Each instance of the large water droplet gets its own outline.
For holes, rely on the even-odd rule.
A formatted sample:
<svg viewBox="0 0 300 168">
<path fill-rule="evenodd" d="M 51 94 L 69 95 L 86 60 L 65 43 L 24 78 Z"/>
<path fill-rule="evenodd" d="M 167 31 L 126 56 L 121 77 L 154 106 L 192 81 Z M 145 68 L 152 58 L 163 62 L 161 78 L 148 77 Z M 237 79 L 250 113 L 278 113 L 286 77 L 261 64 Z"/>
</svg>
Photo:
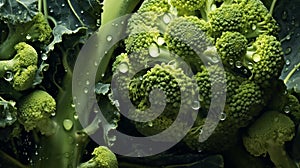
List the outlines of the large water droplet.
<svg viewBox="0 0 300 168">
<path fill-rule="evenodd" d="M 237 68 L 241 68 L 242 66 L 242 65 L 241 61 L 236 61 L 235 65 Z"/>
<path fill-rule="evenodd" d="M 68 119 L 65 119 L 63 122 L 63 126 L 65 130 L 70 131 L 72 129 L 73 125 L 73 124 L 72 120 Z"/>
<path fill-rule="evenodd" d="M 223 121 L 225 120 L 227 116 L 226 117 L 226 113 L 222 112 L 220 116 L 220 120 Z"/>
<path fill-rule="evenodd" d="M 287 19 L 288 15 L 286 11 L 283 11 L 282 14 L 282 19 L 285 20 Z"/>
<path fill-rule="evenodd" d="M 247 68 L 248 66 L 248 69 L 251 69 L 249 70 L 253 69 L 253 63 L 251 62 L 246 63 L 248 64 Z"/>
<path fill-rule="evenodd" d="M 163 22 L 166 24 L 169 24 L 170 23 L 172 18 L 171 18 L 170 14 L 164 14 L 163 18 Z"/>
<path fill-rule="evenodd" d="M 129 69 L 129 68 L 127 63 L 121 63 L 119 66 L 119 71 L 122 73 L 127 73 Z"/>
<path fill-rule="evenodd" d="M 192 104 L 192 109 L 197 110 L 201 109 L 200 108 L 200 102 L 198 101 L 194 101 Z"/>
<path fill-rule="evenodd" d="M 290 105 L 289 107 L 288 105 L 284 107 L 284 112 L 288 114 L 289 112 L 290 114 Z"/>
<path fill-rule="evenodd" d="M 256 30 L 257 26 L 254 24 L 253 23 L 252 28 L 253 31 Z"/>
<path fill-rule="evenodd" d="M 106 38 L 107 41 L 110 42 L 112 41 L 113 37 L 110 35 L 109 34 Z"/>
<path fill-rule="evenodd" d="M 4 77 L 5 80 L 8 81 L 12 81 L 13 80 L 13 76 L 14 76 L 13 72 L 9 71 L 6 71 Z"/>
<path fill-rule="evenodd" d="M 285 54 L 287 55 L 291 53 L 292 52 L 292 48 L 291 47 L 287 47 L 286 51 L 285 49 Z"/>
<path fill-rule="evenodd" d="M 286 65 L 289 66 L 290 64 L 291 63 L 289 59 L 286 60 Z"/>
<path fill-rule="evenodd" d="M 84 88 L 84 93 L 88 93 L 89 89 L 88 88 Z"/>
<path fill-rule="evenodd" d="M 252 57 L 252 58 L 254 62 L 259 62 L 261 59 L 260 55 L 256 54 L 255 53 Z"/>
<path fill-rule="evenodd" d="M 149 47 L 149 55 L 152 57 L 158 57 L 160 53 L 159 47 L 155 44 L 153 42 Z"/>
<path fill-rule="evenodd" d="M 30 40 L 32 38 L 31 35 L 27 34 L 26 37 L 27 40 Z"/>
<path fill-rule="evenodd" d="M 151 127 L 153 126 L 153 122 L 149 121 L 151 122 L 148 122 L 148 126 Z"/>
<path fill-rule="evenodd" d="M 165 42 L 164 38 L 162 37 L 158 37 L 157 40 L 157 44 L 160 46 L 164 44 Z"/>
</svg>

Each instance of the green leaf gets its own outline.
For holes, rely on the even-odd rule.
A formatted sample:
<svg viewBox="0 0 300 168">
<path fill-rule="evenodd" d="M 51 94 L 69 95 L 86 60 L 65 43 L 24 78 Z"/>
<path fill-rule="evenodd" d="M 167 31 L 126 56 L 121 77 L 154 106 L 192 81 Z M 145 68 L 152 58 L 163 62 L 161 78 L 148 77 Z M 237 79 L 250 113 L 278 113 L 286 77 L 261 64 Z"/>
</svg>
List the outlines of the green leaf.
<svg viewBox="0 0 300 168">
<path fill-rule="evenodd" d="M 63 35 L 67 35 L 74 34 L 82 30 L 86 30 L 88 34 L 94 32 L 100 25 L 100 20 L 101 8 L 102 6 L 98 0 L 48 0 L 44 4 L 48 19 L 54 24 L 53 32 L 54 38 L 52 42 L 48 45 L 46 49 L 46 53 L 54 49 L 54 45 L 58 43 L 62 42 Z"/>
<path fill-rule="evenodd" d="M 289 90 L 293 90 L 300 93 L 300 74 L 299 70 L 300 64 L 300 26 L 300 10 L 299 12 L 300 1 L 296 0 L 282 0 L 278 1 L 273 13 L 274 17 L 280 25 L 281 30 L 279 34 L 279 39 L 281 39 L 285 58 L 286 62 L 284 68 L 280 77 L 284 82 Z"/>
<path fill-rule="evenodd" d="M 38 0 L 1 0 L 0 3 L 0 19 L 3 20 L 4 20 L 12 24 L 27 22 L 31 20 L 33 16 L 35 16 L 38 11 Z"/>
</svg>

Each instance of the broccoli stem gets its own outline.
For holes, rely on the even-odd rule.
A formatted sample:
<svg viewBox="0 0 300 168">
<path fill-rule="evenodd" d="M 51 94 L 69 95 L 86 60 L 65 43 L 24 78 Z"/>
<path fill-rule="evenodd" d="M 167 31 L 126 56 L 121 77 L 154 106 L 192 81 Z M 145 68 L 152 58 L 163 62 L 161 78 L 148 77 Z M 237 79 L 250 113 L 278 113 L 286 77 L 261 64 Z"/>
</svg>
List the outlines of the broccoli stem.
<svg viewBox="0 0 300 168">
<path fill-rule="evenodd" d="M 3 60 L 5 61 L 0 61 L 0 77 L 4 77 L 6 73 L 6 72 L 14 70 L 13 69 L 14 62 L 11 60 Z"/>
<path fill-rule="evenodd" d="M 289 157 L 284 148 L 284 145 L 282 145 L 270 144 L 268 149 L 268 153 L 270 157 L 270 158 L 277 168 L 297 168 L 296 163 Z"/>
<path fill-rule="evenodd" d="M 72 73 L 68 71 L 65 77 L 63 83 L 64 88 L 58 93 L 56 101 L 57 101 L 57 109 L 56 116 L 52 119 L 57 125 L 57 129 L 55 134 L 48 136 L 42 137 L 40 143 L 41 147 L 39 153 L 40 154 L 36 159 L 36 167 L 50 168 L 57 167 L 71 167 L 75 168 L 79 163 L 85 147 L 88 142 L 88 136 L 84 133 L 77 131 L 82 129 L 78 119 L 74 118 L 75 110 L 72 106 L 73 99 L 72 94 Z M 65 119 L 72 120 L 73 126 L 70 130 L 66 130 L 63 125 Z M 47 156 L 47 159 L 43 158 L 43 156 Z"/>
<path fill-rule="evenodd" d="M 21 163 L 17 160 L 1 150 L 0 151 L 0 158 L 1 166 L 13 166 L 15 168 L 29 168 L 29 166 L 26 166 Z"/>
</svg>

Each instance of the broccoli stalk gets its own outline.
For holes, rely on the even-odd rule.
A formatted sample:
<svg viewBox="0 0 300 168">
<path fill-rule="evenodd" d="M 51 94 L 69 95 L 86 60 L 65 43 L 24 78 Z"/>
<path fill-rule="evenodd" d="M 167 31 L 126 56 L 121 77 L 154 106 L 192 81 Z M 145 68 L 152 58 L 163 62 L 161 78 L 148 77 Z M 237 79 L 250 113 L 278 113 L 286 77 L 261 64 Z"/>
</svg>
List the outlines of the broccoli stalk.
<svg viewBox="0 0 300 168">
<path fill-rule="evenodd" d="M 0 77 L 4 78 L 12 83 L 14 89 L 19 90 L 25 90 L 31 87 L 32 87 L 37 69 L 37 65 L 38 57 L 36 50 L 31 46 L 23 42 L 21 42 L 14 47 L 14 52 L 16 49 L 16 55 L 10 60 L 1 60 L 0 63 Z"/>
<path fill-rule="evenodd" d="M 3 59 L 8 59 L 12 57 L 15 51 L 14 50 L 14 46 L 19 43 L 22 42 L 32 42 L 45 43 L 50 40 L 52 31 L 51 28 L 42 13 L 38 13 L 31 21 L 24 23 L 22 23 L 15 25 L 8 24 L 9 32 L 8 36 L 4 42 L 0 44 L 0 58 Z"/>
<path fill-rule="evenodd" d="M 243 138 L 243 142 L 248 152 L 255 156 L 259 156 L 264 155 L 268 153 L 272 162 L 273 162 L 276 167 L 295 168 L 297 167 L 294 161 L 290 158 L 285 149 L 285 143 L 292 140 L 295 134 L 295 126 L 293 122 L 290 118 L 285 115 L 275 111 L 266 112 L 256 120 L 254 124 L 250 126 L 247 133 Z"/>
</svg>

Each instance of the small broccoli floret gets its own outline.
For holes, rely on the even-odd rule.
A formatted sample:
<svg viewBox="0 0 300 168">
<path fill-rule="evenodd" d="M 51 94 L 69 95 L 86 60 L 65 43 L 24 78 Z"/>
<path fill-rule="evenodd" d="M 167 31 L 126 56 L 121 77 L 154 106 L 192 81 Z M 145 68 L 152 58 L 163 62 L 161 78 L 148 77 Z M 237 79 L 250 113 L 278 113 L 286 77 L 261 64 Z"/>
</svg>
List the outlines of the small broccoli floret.
<svg viewBox="0 0 300 168">
<path fill-rule="evenodd" d="M 287 97 L 287 101 L 285 103 L 285 107 L 284 105 L 283 112 L 285 113 L 293 120 L 295 124 L 300 124 L 300 104 L 298 98 L 291 94 L 288 94 Z"/>
<path fill-rule="evenodd" d="M 170 1 L 172 5 L 172 6 L 177 7 L 175 8 L 179 9 L 179 13 L 186 14 L 188 14 L 196 10 L 198 10 L 205 4 L 205 0 L 172 0 Z"/>
<path fill-rule="evenodd" d="M 168 0 L 145 0 L 142 4 L 140 8 L 138 10 L 139 13 L 147 12 L 151 11 L 152 12 L 161 13 L 165 13 L 169 11 L 170 5 L 168 4 Z"/>
<path fill-rule="evenodd" d="M 207 24 L 205 21 L 198 18 L 194 16 L 189 16 L 187 17 L 179 17 L 174 19 L 168 26 L 165 35 L 164 34 L 165 41 L 169 50 L 180 57 L 184 60 L 189 63 L 198 63 L 202 62 L 200 56 L 200 54 L 204 52 L 208 47 L 212 45 L 212 40 L 206 33 L 209 29 Z"/>
<path fill-rule="evenodd" d="M 42 13 L 38 13 L 31 21 L 25 23 L 14 25 L 9 25 L 9 32 L 8 36 L 4 42 L 0 45 L 0 58 L 3 59 L 8 59 L 12 57 L 15 51 L 13 49 L 15 45 L 21 42 L 28 42 L 26 43 L 32 42 L 45 43 L 45 44 L 50 40 L 52 32 L 51 28 L 48 24 L 46 19 Z"/>
<path fill-rule="evenodd" d="M 93 156 L 93 158 L 92 158 L 88 161 L 79 165 L 79 168 L 118 168 L 118 162 L 116 157 L 115 154 L 106 147 L 104 146 L 100 146 L 96 148 L 95 148 L 92 154 Z"/>
<path fill-rule="evenodd" d="M 262 34 L 265 34 L 274 35 L 278 32 L 279 28 L 279 27 L 276 21 L 272 16 L 272 15 L 260 0 L 237 0 L 239 3 L 243 8 L 245 12 L 246 23 L 247 25 L 243 33 L 247 38 L 251 38 L 256 37 Z"/>
<path fill-rule="evenodd" d="M 283 55 L 281 44 L 276 38 L 276 37 L 269 35 L 262 35 L 258 36 L 255 42 L 249 47 L 247 49 L 246 55 L 244 56 L 242 61 L 243 65 L 251 71 L 252 75 L 250 78 L 254 81 L 258 83 L 263 84 L 271 79 L 273 79 L 278 78 L 280 74 L 284 64 L 284 60 Z"/>
<path fill-rule="evenodd" d="M 135 122 L 136 127 L 142 134 L 147 135 L 152 135 L 169 127 L 173 122 L 175 120 L 180 108 L 187 109 L 183 111 L 188 114 L 189 110 L 193 110 L 192 108 L 194 105 L 192 100 L 191 100 L 196 93 L 192 92 L 197 88 L 194 84 L 193 80 L 184 74 L 182 69 L 173 67 L 175 65 L 168 65 L 164 64 L 160 65 L 156 65 L 152 68 L 145 74 L 141 76 L 141 81 L 137 81 L 139 87 L 131 87 L 130 89 L 131 95 L 136 96 L 132 99 L 137 106 L 137 110 L 132 110 L 129 112 L 131 117 L 139 119 L 141 115 L 154 120 L 147 122 Z M 179 123 L 181 124 L 182 128 L 185 126 L 185 122 L 183 121 Z M 157 118 L 153 119 L 153 117 L 156 117 L 160 110 L 161 114 Z M 170 137 L 178 136 L 175 134 L 168 138 L 169 140 L 173 139 Z M 196 108 L 200 108 L 199 104 Z M 131 84 L 132 86 L 134 81 L 133 80 Z M 148 110 L 150 107 L 150 111 Z"/>
<path fill-rule="evenodd" d="M 9 126 L 13 124 L 14 124 L 17 119 L 17 108 L 15 107 L 16 103 L 13 101 L 12 100 L 8 101 L 0 97 L 0 128 L 6 128 L 4 127 Z"/>
<path fill-rule="evenodd" d="M 275 111 L 266 112 L 256 120 L 254 124 L 250 126 L 247 133 L 243 138 L 243 142 L 248 152 L 255 156 L 259 156 L 263 155 L 264 156 L 268 153 L 272 161 L 276 167 L 295 168 L 297 167 L 295 163 L 291 160 L 285 150 L 285 146 L 284 146 L 286 142 L 291 141 L 294 136 L 295 132 L 295 126 L 293 122 L 290 118 L 285 115 Z"/>
<path fill-rule="evenodd" d="M 218 8 L 210 13 L 209 12 L 208 19 L 210 24 L 212 28 L 212 34 L 214 37 L 218 37 L 222 35 L 222 32 L 229 31 L 238 31 L 236 32 L 242 31 L 245 27 L 246 19 L 245 21 L 244 11 L 242 6 L 238 4 L 232 4 L 230 5 L 222 5 Z"/>
<path fill-rule="evenodd" d="M 6 79 L 12 83 L 14 89 L 19 90 L 25 90 L 31 87 L 32 87 L 37 69 L 37 65 L 38 57 L 36 50 L 31 46 L 23 42 L 21 42 L 14 47 L 17 53 L 16 54 L 11 60 L 4 60 L 0 61 L 0 77 L 3 77 L 8 76 Z"/>
<path fill-rule="evenodd" d="M 241 59 L 241 57 L 245 55 L 247 50 L 247 44 L 248 42 L 245 36 L 238 32 L 223 32 L 220 38 L 217 39 L 216 44 L 217 51 L 221 58 L 222 62 L 228 66 L 232 66 L 235 62 Z"/>
<path fill-rule="evenodd" d="M 54 114 L 55 114 L 56 107 L 56 103 L 52 96 L 47 93 L 47 92 L 41 90 L 37 90 L 22 98 L 21 100 L 18 104 L 19 118 L 20 123 L 24 125 L 26 131 L 30 131 L 34 129 L 36 129 L 45 135 L 50 135 L 55 132 L 54 131 L 54 125 L 55 125 L 51 119 L 49 118 Z"/>
</svg>

